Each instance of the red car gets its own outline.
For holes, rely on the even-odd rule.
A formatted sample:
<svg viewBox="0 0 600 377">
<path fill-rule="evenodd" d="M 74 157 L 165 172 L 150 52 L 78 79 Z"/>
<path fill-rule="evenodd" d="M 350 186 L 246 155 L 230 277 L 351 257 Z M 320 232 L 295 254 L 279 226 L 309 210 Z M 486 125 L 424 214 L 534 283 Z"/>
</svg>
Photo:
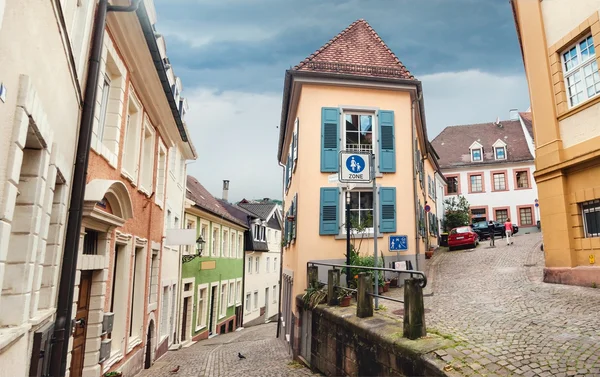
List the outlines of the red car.
<svg viewBox="0 0 600 377">
<path fill-rule="evenodd" d="M 448 238 L 448 242 L 449 250 L 452 250 L 457 247 L 462 246 L 470 246 L 474 248 L 478 245 L 479 241 L 479 236 L 473 230 L 470 226 L 464 226 L 452 229 L 450 233 Z"/>
</svg>

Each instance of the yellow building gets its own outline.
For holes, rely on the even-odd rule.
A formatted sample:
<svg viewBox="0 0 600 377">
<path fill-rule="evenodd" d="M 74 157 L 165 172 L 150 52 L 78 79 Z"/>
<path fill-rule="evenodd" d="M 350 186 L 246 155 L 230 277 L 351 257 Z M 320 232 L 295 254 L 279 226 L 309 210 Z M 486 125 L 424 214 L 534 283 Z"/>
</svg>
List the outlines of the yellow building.
<svg viewBox="0 0 600 377">
<path fill-rule="evenodd" d="M 540 212 L 546 258 L 544 278 L 547 282 L 589 286 L 600 283 L 600 268 L 596 262 L 600 249 L 600 94 L 600 79 L 597 50 L 600 46 L 600 24 L 599 20 L 600 0 L 577 1 L 571 0 L 511 0 L 523 56 L 530 93 L 536 149 L 536 168 L 535 177 L 538 187 Z"/>
<path fill-rule="evenodd" d="M 371 152 L 375 155 L 377 186 L 378 251 L 385 256 L 386 267 L 395 260 L 410 261 L 413 269 L 423 269 L 425 249 L 437 243 L 436 197 L 442 198 L 444 193 L 436 193 L 436 175 L 439 171 L 435 154 L 427 139 L 421 83 L 414 78 L 366 21 L 358 20 L 296 66 L 286 72 L 278 153 L 278 161 L 284 169 L 284 210 L 286 221 L 284 240 L 282 275 L 282 324 L 280 335 L 290 342 L 298 339 L 298 310 L 295 305 L 295 297 L 303 293 L 307 286 L 307 262 L 316 260 L 344 263 L 346 250 L 345 203 L 346 186 L 337 181 L 339 152 L 345 150 Z M 373 200 L 372 183 L 363 183 L 351 190 L 351 212 L 353 217 L 364 220 L 373 215 Z M 374 255 L 373 226 L 367 221 L 360 250 L 361 254 Z M 406 235 L 408 240 L 408 250 L 397 253 L 388 251 L 391 235 Z M 426 214 L 425 205 L 432 209 Z"/>
</svg>

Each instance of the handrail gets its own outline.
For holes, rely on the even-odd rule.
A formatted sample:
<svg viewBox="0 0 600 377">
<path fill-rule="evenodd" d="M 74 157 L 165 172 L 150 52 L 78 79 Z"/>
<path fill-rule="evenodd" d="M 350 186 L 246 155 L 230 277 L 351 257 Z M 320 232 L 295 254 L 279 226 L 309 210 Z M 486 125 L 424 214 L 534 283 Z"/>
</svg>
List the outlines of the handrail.
<svg viewBox="0 0 600 377">
<path fill-rule="evenodd" d="M 308 261 L 306 266 L 317 265 L 333 267 L 346 268 L 346 267 L 366 270 L 370 270 L 383 271 L 397 273 L 406 273 L 412 275 L 410 276 L 417 275 L 421 277 L 421 281 L 419 284 L 421 288 L 425 288 L 427 284 L 427 278 L 424 272 L 420 271 L 412 270 L 400 270 L 388 268 L 362 266 L 360 266 L 341 264 L 327 263 L 311 261 Z"/>
</svg>

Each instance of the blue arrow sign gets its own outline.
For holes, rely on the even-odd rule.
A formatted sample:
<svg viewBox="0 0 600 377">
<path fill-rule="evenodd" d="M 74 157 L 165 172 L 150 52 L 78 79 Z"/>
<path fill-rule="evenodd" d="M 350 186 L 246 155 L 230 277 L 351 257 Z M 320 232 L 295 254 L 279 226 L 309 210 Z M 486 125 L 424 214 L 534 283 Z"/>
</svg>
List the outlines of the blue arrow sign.
<svg viewBox="0 0 600 377">
<path fill-rule="evenodd" d="M 402 235 L 398 236 L 390 236 L 389 241 L 389 251 L 404 251 L 408 250 L 408 237 L 405 235 Z"/>
</svg>

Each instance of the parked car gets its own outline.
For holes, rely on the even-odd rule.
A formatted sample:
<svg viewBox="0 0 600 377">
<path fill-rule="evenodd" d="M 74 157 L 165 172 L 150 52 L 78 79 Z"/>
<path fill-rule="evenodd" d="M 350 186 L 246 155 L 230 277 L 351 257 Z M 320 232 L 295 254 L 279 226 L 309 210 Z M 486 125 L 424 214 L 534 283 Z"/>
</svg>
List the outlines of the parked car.
<svg viewBox="0 0 600 377">
<path fill-rule="evenodd" d="M 480 221 L 470 225 L 473 230 L 478 234 L 480 239 L 483 240 L 490 238 L 490 234 L 487 221 Z M 494 222 L 494 232 L 495 236 L 505 237 L 505 228 L 504 223 Z M 514 230 L 513 234 L 518 233 L 518 226 L 513 223 L 513 230 Z"/>
<path fill-rule="evenodd" d="M 462 246 L 472 246 L 473 248 L 477 246 L 479 242 L 479 237 L 477 233 L 473 231 L 471 227 L 467 226 L 463 226 L 452 229 L 449 235 L 448 240 L 448 246 L 450 251 L 457 247 Z"/>
</svg>

